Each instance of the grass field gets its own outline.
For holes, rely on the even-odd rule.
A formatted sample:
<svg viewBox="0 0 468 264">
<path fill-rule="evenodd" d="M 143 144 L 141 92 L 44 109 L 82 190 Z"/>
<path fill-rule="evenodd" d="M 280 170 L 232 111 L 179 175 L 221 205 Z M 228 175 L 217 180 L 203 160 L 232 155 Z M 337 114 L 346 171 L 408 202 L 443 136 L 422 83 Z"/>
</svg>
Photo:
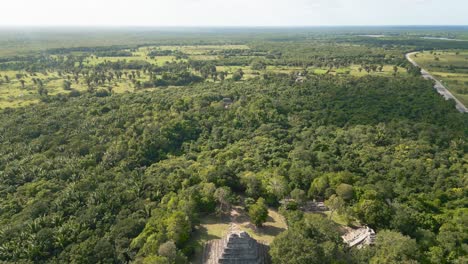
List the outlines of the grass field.
<svg viewBox="0 0 468 264">
<path fill-rule="evenodd" d="M 425 51 L 411 57 L 423 68 L 427 70 L 436 78 L 442 81 L 442 82 L 452 93 L 456 97 L 466 106 L 468 103 L 468 50 L 463 51 L 439 51 L 431 52 Z"/>
<path fill-rule="evenodd" d="M 45 73 L 36 73 L 35 76 L 26 75 L 21 79 L 25 81 L 24 88 L 23 88 L 19 80 L 15 76 L 17 72 L 7 71 L 0 71 L 0 77 L 3 81 L 3 84 L 0 84 L 0 109 L 10 107 L 17 107 L 26 106 L 39 101 L 41 97 L 39 94 L 37 85 L 33 83 L 33 78 L 40 79 L 43 81 L 44 86 L 47 90 L 49 95 L 66 94 L 71 92 L 63 89 L 63 82 L 67 79 L 66 75 L 59 76 L 57 72 Z M 127 79 L 113 81 L 111 84 L 99 85 L 97 89 L 107 89 L 112 88 L 112 92 L 119 93 L 128 91 L 132 92 L 135 91 L 134 85 Z M 76 84 L 72 77 L 70 80 L 72 83 L 71 87 L 75 90 L 82 92 L 84 92 L 88 89 L 86 84 L 82 77 L 81 77 Z M 139 80 L 145 80 L 146 76 L 142 76 Z M 9 81 L 5 82 L 5 76 L 8 76 Z"/>
</svg>

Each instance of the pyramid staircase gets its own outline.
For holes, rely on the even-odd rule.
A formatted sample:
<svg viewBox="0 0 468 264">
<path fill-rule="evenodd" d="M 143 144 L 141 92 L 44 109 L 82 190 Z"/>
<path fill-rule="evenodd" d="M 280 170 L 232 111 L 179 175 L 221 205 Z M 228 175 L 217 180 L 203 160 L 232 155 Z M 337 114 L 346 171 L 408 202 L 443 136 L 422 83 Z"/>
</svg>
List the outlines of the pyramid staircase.
<svg viewBox="0 0 468 264">
<path fill-rule="evenodd" d="M 203 264 L 266 264 L 270 263 L 270 260 L 268 252 L 268 246 L 259 243 L 245 232 L 235 230 L 237 231 L 232 231 L 226 236 L 223 239 L 210 241 L 205 247 Z"/>
</svg>

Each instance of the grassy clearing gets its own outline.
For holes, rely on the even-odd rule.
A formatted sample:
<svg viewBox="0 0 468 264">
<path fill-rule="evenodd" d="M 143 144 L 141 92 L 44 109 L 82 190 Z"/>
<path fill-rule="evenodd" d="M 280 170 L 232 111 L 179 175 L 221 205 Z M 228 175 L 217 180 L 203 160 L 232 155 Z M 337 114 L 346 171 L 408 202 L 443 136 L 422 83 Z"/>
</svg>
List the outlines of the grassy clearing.
<svg viewBox="0 0 468 264">
<path fill-rule="evenodd" d="M 33 78 L 42 80 L 43 83 L 49 95 L 67 94 L 71 92 L 63 89 L 64 80 L 67 80 L 67 75 L 59 76 L 57 72 L 37 73 L 34 76 L 26 75 L 21 79 L 25 81 L 23 88 L 19 80 L 15 76 L 17 72 L 9 71 L 0 71 L 1 79 L 3 82 L 0 86 L 0 109 L 12 107 L 18 107 L 27 106 L 31 104 L 39 102 L 41 98 L 38 85 L 33 83 Z M 135 92 L 136 91 L 133 83 L 129 79 L 123 78 L 120 80 L 115 79 L 110 83 L 107 82 L 96 87 L 96 89 L 111 89 L 113 93 Z M 77 82 L 70 76 L 71 85 L 72 89 L 82 92 L 86 92 L 88 88 L 84 79 L 81 75 Z M 148 75 L 143 74 L 136 80 L 144 81 L 149 79 Z M 7 83 L 4 76 L 8 76 L 9 80 Z"/>
<path fill-rule="evenodd" d="M 468 50 L 463 51 L 440 51 L 430 52 L 426 51 L 412 56 L 413 59 L 423 68 L 427 70 L 443 83 L 452 93 L 456 97 L 465 105 L 468 105 Z"/>
<path fill-rule="evenodd" d="M 287 225 L 284 219 L 277 211 L 269 209 L 269 215 L 266 223 L 264 223 L 262 227 L 258 228 L 253 225 L 248 218 L 246 214 L 242 214 L 239 220 L 241 222 L 240 226 L 242 230 L 246 231 L 250 235 L 257 240 L 262 242 L 266 244 L 271 244 L 276 236 L 287 229 Z"/>
<path fill-rule="evenodd" d="M 336 223 L 343 234 L 346 233 L 349 228 L 353 228 L 360 227 L 363 225 L 360 223 L 355 219 L 351 218 L 352 219 L 345 217 L 347 216 L 342 215 L 337 212 L 331 213 L 331 211 L 326 211 L 324 212 L 313 212 L 315 213 L 310 212 L 304 213 L 307 214 L 318 214 L 328 218 L 329 219 Z"/>
</svg>

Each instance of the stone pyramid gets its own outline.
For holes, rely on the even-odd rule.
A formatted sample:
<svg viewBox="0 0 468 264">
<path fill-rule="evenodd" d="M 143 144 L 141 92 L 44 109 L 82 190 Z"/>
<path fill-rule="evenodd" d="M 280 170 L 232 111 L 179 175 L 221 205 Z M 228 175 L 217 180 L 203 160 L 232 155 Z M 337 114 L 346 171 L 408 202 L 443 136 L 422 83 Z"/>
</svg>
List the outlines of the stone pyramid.
<svg viewBox="0 0 468 264">
<path fill-rule="evenodd" d="M 249 236 L 245 231 L 231 231 L 227 236 L 219 240 L 210 241 L 205 249 L 204 264 L 265 264 L 270 263 L 267 246 L 259 243 L 254 239 Z"/>
</svg>

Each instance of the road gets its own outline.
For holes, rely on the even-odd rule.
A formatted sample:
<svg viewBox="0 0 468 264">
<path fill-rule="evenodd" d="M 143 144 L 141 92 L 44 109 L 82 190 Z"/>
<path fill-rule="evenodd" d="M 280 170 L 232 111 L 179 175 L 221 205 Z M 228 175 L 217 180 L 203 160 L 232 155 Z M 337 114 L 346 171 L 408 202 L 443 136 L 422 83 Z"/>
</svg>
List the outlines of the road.
<svg viewBox="0 0 468 264">
<path fill-rule="evenodd" d="M 427 79 L 433 80 L 435 83 L 434 87 L 440 95 L 441 94 L 446 100 L 453 99 L 456 103 L 456 109 L 459 111 L 463 113 L 468 113 L 468 108 L 456 98 L 453 95 L 444 85 L 426 70 L 421 68 L 421 73 L 424 78 Z M 411 57 L 411 55 L 419 53 L 420 52 L 412 52 L 405 55 L 407 60 L 414 65 L 418 67 L 420 67 Z"/>
</svg>

